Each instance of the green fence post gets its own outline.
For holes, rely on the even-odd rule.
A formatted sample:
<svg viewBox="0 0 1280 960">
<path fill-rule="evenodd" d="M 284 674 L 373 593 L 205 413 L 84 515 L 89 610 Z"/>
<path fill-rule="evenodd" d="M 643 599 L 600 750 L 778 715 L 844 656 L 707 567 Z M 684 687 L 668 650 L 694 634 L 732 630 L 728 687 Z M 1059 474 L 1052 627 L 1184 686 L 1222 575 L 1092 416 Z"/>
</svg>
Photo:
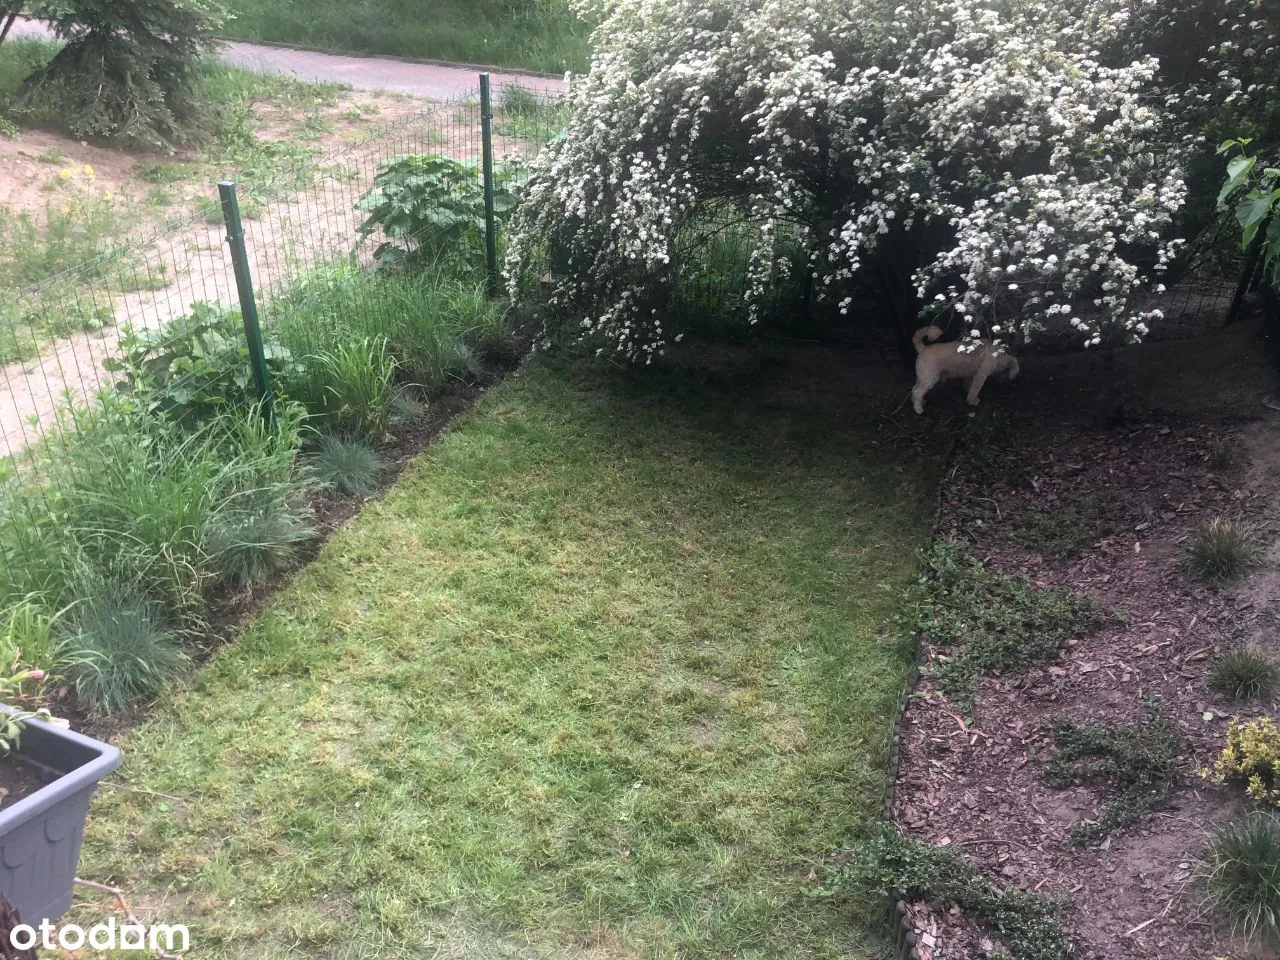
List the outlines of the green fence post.
<svg viewBox="0 0 1280 960">
<path fill-rule="evenodd" d="M 263 340 L 244 240 L 244 233 L 239 210 L 235 182 L 221 181 L 218 186 L 224 220 L 227 230 L 227 241 L 230 246 L 245 333 L 255 385 L 262 402 L 264 417 L 273 424 L 275 417 L 272 388 L 264 350 Z"/>
<path fill-rule="evenodd" d="M 489 72 L 482 72 L 480 79 L 483 172 L 485 213 L 486 252 L 488 273 L 488 287 L 490 296 L 496 296 L 499 291 L 499 277 L 497 259 L 497 235 L 494 194 L 494 169 L 492 124 L 493 120 Z"/>
</svg>

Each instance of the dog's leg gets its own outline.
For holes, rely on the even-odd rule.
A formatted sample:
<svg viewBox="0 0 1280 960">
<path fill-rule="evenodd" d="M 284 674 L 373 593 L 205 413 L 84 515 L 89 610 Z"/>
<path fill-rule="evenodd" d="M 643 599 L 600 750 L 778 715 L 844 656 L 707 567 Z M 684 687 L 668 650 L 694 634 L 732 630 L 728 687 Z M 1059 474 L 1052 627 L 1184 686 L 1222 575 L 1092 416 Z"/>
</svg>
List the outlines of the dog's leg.
<svg viewBox="0 0 1280 960">
<path fill-rule="evenodd" d="M 924 399 L 936 383 L 937 379 L 936 374 L 917 368 L 917 380 L 912 392 L 913 410 L 918 414 L 923 414 L 923 405 Z"/>
<path fill-rule="evenodd" d="M 975 407 L 979 405 L 981 391 L 990 372 L 984 365 L 972 379 L 969 386 L 967 397 L 967 401 L 969 405 Z"/>
</svg>

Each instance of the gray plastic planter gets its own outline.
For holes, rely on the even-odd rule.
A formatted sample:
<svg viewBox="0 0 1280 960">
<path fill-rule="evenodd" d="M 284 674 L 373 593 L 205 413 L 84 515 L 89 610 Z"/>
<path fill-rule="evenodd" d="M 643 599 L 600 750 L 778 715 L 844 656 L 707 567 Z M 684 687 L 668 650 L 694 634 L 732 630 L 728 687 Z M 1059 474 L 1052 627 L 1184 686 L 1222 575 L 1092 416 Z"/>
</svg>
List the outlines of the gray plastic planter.
<svg viewBox="0 0 1280 960">
<path fill-rule="evenodd" d="M 61 776 L 56 780 L 9 807 L 0 808 L 0 891 L 17 909 L 23 922 L 33 926 L 60 918 L 70 907 L 75 877 L 90 800 L 100 780 L 121 764 L 117 748 L 37 720 L 28 720 L 17 752 L 27 761 Z"/>
</svg>

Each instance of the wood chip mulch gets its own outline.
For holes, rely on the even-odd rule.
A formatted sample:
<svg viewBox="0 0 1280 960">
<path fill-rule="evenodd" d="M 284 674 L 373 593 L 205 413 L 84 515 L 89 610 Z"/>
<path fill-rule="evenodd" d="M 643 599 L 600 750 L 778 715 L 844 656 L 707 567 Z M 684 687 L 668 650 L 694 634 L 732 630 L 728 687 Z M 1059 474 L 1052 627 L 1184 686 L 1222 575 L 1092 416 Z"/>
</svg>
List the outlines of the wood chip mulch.
<svg viewBox="0 0 1280 960">
<path fill-rule="evenodd" d="M 1208 958 L 1246 956 L 1226 932 L 1214 928 L 1197 882 L 1197 861 L 1211 829 L 1243 808 L 1236 791 L 1208 787 L 1197 774 L 1222 750 L 1228 718 L 1263 715 L 1271 704 L 1234 704 L 1209 689 L 1206 675 L 1221 650 L 1239 642 L 1279 644 L 1276 596 L 1265 596 L 1274 577 L 1219 590 L 1197 583 L 1185 568 L 1186 542 L 1195 528 L 1215 516 L 1245 520 L 1274 559 L 1280 536 L 1280 453 L 1280 416 L 1260 408 L 1249 419 L 1148 414 L 1108 426 L 1044 410 L 1014 416 L 1011 424 L 1028 476 L 1027 482 L 1003 484 L 960 443 L 943 495 L 940 534 L 962 543 L 992 568 L 1028 574 L 1037 585 L 1071 588 L 1123 614 L 1123 620 L 1069 641 L 1052 662 L 981 681 L 971 716 L 948 701 L 928 674 L 936 651 L 925 648 L 923 675 L 904 712 L 893 819 L 904 833 L 933 843 L 956 846 L 976 865 L 1007 885 L 1063 900 L 1061 916 L 1079 958 Z M 1047 783 L 1043 767 L 1054 746 L 1050 720 L 1065 717 L 1079 723 L 1141 723 L 1152 700 L 1171 717 L 1184 744 L 1181 779 L 1165 805 L 1092 847 L 1071 846 L 1066 837 L 1074 823 L 1097 819 L 1111 797 L 1090 788 L 1055 789 Z M 1105 497 L 1114 532 L 1061 559 L 1001 539 L 1005 521 L 1068 499 L 1078 504 L 1081 495 Z M 981 957 L 997 954 L 1000 942 L 949 904 L 908 906 L 922 958 Z M 1235 442 L 1235 464 L 1214 470 L 1210 445 L 1223 436 Z"/>
</svg>

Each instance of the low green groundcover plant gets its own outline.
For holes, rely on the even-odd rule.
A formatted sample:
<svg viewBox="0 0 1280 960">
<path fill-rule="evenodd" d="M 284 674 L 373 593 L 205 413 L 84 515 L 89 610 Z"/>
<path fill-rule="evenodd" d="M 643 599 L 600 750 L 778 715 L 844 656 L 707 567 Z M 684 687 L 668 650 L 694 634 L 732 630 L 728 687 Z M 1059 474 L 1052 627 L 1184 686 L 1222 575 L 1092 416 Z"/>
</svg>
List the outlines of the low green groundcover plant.
<svg viewBox="0 0 1280 960">
<path fill-rule="evenodd" d="M 1013 670 L 1052 658 L 1067 639 L 1087 632 L 1101 624 L 1105 616 L 1094 601 L 1063 590 L 1037 587 L 1024 575 L 1009 575 L 990 568 L 953 543 L 941 540 L 925 558 L 925 571 L 917 585 L 915 601 L 916 615 L 915 628 L 943 651 L 934 669 L 941 689 L 958 702 L 971 705 L 979 677 L 987 672 Z"/>
<path fill-rule="evenodd" d="M 822 889 L 828 896 L 926 901 L 947 907 L 954 904 L 984 924 L 1001 943 L 1009 960 L 1065 960 L 1071 953 L 1071 946 L 1057 917 L 1055 904 L 1031 893 L 1011 889 L 980 872 L 952 848 L 936 846 L 900 835 L 891 825 L 879 825 L 868 838 L 844 850 L 846 863 L 827 872 Z"/>
<path fill-rule="evenodd" d="M 1166 800 L 1178 781 L 1183 747 L 1175 725 L 1156 703 L 1148 702 L 1146 723 L 1124 726 L 1101 724 L 1078 724 L 1063 717 L 1054 724 L 1055 748 L 1046 766 L 1046 776 L 1057 787 L 1088 785 L 1110 791 L 1112 798 L 1098 820 L 1077 824 L 1070 829 L 1069 838 L 1073 844 L 1084 845 L 1100 841 L 1116 830 L 1131 824 Z"/>
</svg>

